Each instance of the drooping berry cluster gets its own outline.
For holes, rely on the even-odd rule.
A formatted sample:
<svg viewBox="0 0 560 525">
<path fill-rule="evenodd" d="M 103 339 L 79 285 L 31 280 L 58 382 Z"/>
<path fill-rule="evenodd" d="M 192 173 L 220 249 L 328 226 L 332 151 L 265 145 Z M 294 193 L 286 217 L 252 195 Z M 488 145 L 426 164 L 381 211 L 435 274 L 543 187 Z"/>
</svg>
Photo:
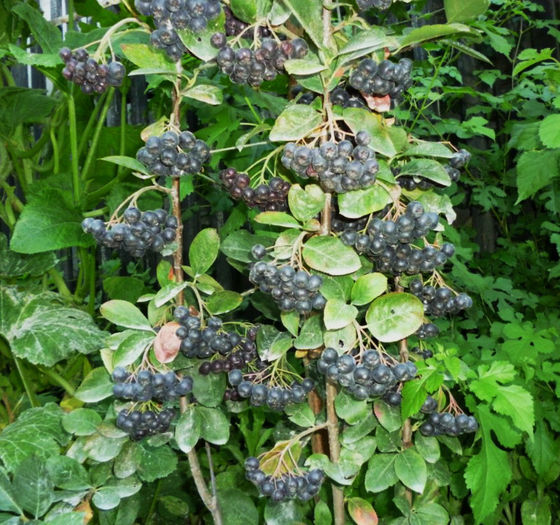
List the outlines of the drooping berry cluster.
<svg viewBox="0 0 560 525">
<path fill-rule="evenodd" d="M 89 95 L 94 93 L 101 94 L 110 86 L 116 87 L 121 86 L 123 80 L 126 72 L 124 67 L 120 62 L 112 61 L 107 64 L 99 64 L 95 59 L 91 58 L 85 49 L 78 49 L 74 53 L 68 48 L 62 48 L 59 53 L 65 64 L 62 73 L 65 78 L 80 86 L 82 92 Z"/>
<path fill-rule="evenodd" d="M 372 139 L 366 131 L 359 131 L 355 138 L 356 146 L 346 139 L 338 143 L 329 141 L 324 143 L 319 148 L 310 148 L 306 146 L 298 146 L 294 143 L 288 143 L 284 149 L 281 161 L 284 166 L 304 178 L 311 177 L 318 178 L 324 191 L 340 193 L 365 188 L 374 184 L 379 167 L 374 151 L 367 146 Z"/>
<path fill-rule="evenodd" d="M 448 164 L 444 166 L 444 168 L 448 174 L 452 182 L 458 182 L 461 175 L 461 169 L 467 164 L 470 159 L 471 155 L 467 150 L 461 149 L 453 154 Z M 427 190 L 432 188 L 438 185 L 428 180 L 423 178 L 419 180 L 410 176 L 401 176 L 396 179 L 400 186 L 407 190 L 412 191 L 416 189 Z M 398 176 L 398 169 L 394 174 Z"/>
<path fill-rule="evenodd" d="M 220 177 L 225 187 L 233 199 L 238 200 L 242 200 L 250 207 L 256 208 L 262 211 L 283 211 L 287 210 L 287 198 L 290 187 L 290 183 L 278 177 L 273 177 L 268 184 L 262 184 L 255 188 L 250 187 L 250 179 L 248 175 L 243 173 L 238 173 L 234 168 L 228 168 L 221 171 Z"/>
<path fill-rule="evenodd" d="M 152 136 L 148 138 L 144 147 L 140 148 L 137 153 L 136 158 L 149 169 L 151 173 L 164 176 L 180 177 L 186 174 L 195 174 L 200 172 L 204 163 L 210 159 L 210 149 L 204 141 L 197 139 L 190 131 L 183 131 L 178 134 L 173 131 L 168 131 L 159 136 Z"/>
<path fill-rule="evenodd" d="M 192 358 L 208 359 L 216 354 L 227 356 L 236 351 L 242 352 L 243 359 L 247 362 L 254 358 L 255 344 L 253 339 L 241 337 L 238 333 L 224 331 L 222 321 L 219 317 L 209 317 L 206 323 L 206 327 L 203 327 L 200 317 L 190 314 L 188 308 L 180 306 L 175 309 L 174 315 L 181 326 L 177 328 L 176 335 L 181 341 L 180 351 L 187 357 Z"/>
<path fill-rule="evenodd" d="M 340 355 L 334 348 L 326 348 L 317 362 L 317 370 L 327 378 L 345 388 L 355 397 L 360 400 L 382 397 L 388 404 L 395 405 L 400 404 L 401 394 L 397 391 L 399 384 L 413 379 L 417 373 L 417 369 L 413 362 L 389 364 L 382 363 L 380 354 L 374 350 L 365 351 L 359 363 L 351 354 Z"/>
<path fill-rule="evenodd" d="M 392 4 L 394 0 L 357 0 L 358 9 L 363 10 L 374 8 L 384 10 L 388 9 Z"/>
<path fill-rule="evenodd" d="M 178 398 L 191 392 L 193 383 L 192 378 L 188 377 L 180 378 L 172 371 L 165 373 L 158 372 L 154 373 L 148 370 L 141 370 L 136 374 L 132 374 L 122 367 L 117 367 L 113 372 L 112 377 L 114 382 L 113 391 L 114 396 L 121 399 L 143 402 L 154 400 L 160 403 Z"/>
<path fill-rule="evenodd" d="M 136 410 L 130 411 L 124 409 L 118 413 L 116 421 L 116 426 L 128 434 L 132 440 L 140 440 L 146 437 L 169 431 L 170 424 L 175 414 L 174 409 L 164 409 L 160 411 L 149 410 L 141 411 Z"/>
<path fill-rule="evenodd" d="M 430 316 L 437 317 L 441 317 L 450 314 L 455 314 L 472 307 L 473 302 L 470 296 L 465 293 L 455 295 L 453 291 L 446 287 L 436 288 L 430 285 L 424 286 L 420 279 L 415 279 L 409 284 L 410 291 L 423 302 L 425 314 Z"/>
<path fill-rule="evenodd" d="M 254 30 L 245 31 L 249 26 L 249 25 L 236 17 L 228 6 L 224 6 L 224 10 L 226 19 L 225 26 L 227 36 L 236 36 L 243 33 L 243 38 L 252 39 L 254 35 Z M 264 26 L 260 26 L 258 29 L 258 33 L 261 38 L 270 37 L 270 30 Z"/>
<path fill-rule="evenodd" d="M 160 252 L 168 244 L 175 240 L 178 223 L 176 218 L 162 209 L 143 212 L 134 207 L 129 207 L 123 214 L 124 223 L 118 223 L 107 229 L 106 225 L 102 220 L 90 218 L 83 219 L 82 226 L 84 232 L 92 234 L 98 243 L 109 248 L 121 249 L 136 257 L 141 257 L 149 250 Z"/>
<path fill-rule="evenodd" d="M 405 212 L 395 221 L 376 218 L 371 221 L 367 227 L 367 233 L 361 234 L 351 227 L 344 230 L 340 237 L 343 243 L 354 247 L 359 253 L 363 253 L 374 262 L 378 271 L 385 273 L 399 274 L 404 273 L 411 275 L 418 273 L 427 273 L 444 264 L 454 254 L 454 248 L 452 244 L 446 243 L 439 249 L 430 245 L 420 248 L 411 244 L 424 237 L 438 226 L 439 219 L 437 214 L 432 212 L 425 212 L 421 203 L 414 201 L 408 204 Z"/>
<path fill-rule="evenodd" d="M 304 39 L 286 40 L 279 44 L 274 40 L 269 38 L 263 39 L 261 46 L 255 50 L 247 48 L 234 49 L 228 45 L 225 35 L 221 33 L 216 33 L 211 40 L 213 46 L 220 50 L 216 58 L 217 63 L 221 71 L 230 77 L 233 82 L 240 84 L 247 84 L 253 87 L 261 85 L 263 81 L 273 80 L 276 76 L 284 71 L 284 65 L 287 60 L 303 58 L 308 52 L 308 46 Z"/>
<path fill-rule="evenodd" d="M 221 10 L 220 0 L 135 0 L 135 7 L 143 15 L 153 17 L 157 29 L 151 35 L 151 42 L 154 47 L 164 50 L 172 60 L 178 61 L 187 50 L 176 31 L 186 29 L 196 32 L 203 31 L 211 20 L 217 18 Z"/>
<path fill-rule="evenodd" d="M 249 280 L 263 292 L 271 295 L 280 310 L 286 312 L 295 310 L 301 314 L 309 313 L 313 310 L 322 310 L 326 304 L 326 299 L 319 291 L 323 281 L 320 276 L 308 273 L 302 270 L 297 271 L 290 265 L 279 267 L 259 260 L 251 266 Z"/>
<path fill-rule="evenodd" d="M 260 468 L 260 463 L 257 457 L 249 457 L 245 462 L 246 477 L 249 481 L 253 482 L 259 491 L 263 496 L 270 497 L 272 501 L 279 502 L 294 499 L 298 499 L 302 501 L 308 501 L 317 495 L 325 478 L 324 472 L 319 469 L 313 469 L 301 475 L 297 475 L 293 473 L 286 473 L 275 477 L 265 474 Z"/>
<path fill-rule="evenodd" d="M 257 359 L 257 354 L 255 341 L 257 332 L 256 326 L 248 330 L 246 338 L 242 338 L 238 345 L 239 349 L 234 351 L 228 355 L 221 358 L 215 358 L 210 361 L 206 361 L 201 364 L 199 368 L 200 375 L 217 374 L 230 371 L 234 369 L 239 369 L 244 367 L 249 363 Z M 234 337 L 233 343 L 238 339 Z M 231 337 L 229 342 L 232 342 Z"/>
<path fill-rule="evenodd" d="M 429 414 L 428 418 L 419 428 L 421 434 L 427 437 L 441 435 L 458 436 L 462 434 L 477 432 L 479 426 L 477 420 L 472 416 L 468 416 L 462 413 L 454 416 L 450 412 L 437 413 L 437 403 L 435 399 L 430 396 L 428 396 L 421 410 L 422 413 Z"/>
<path fill-rule="evenodd" d="M 234 369 L 229 372 L 228 377 L 230 385 L 236 388 L 238 396 L 243 399 L 248 399 L 252 406 L 267 406 L 274 410 L 283 410 L 287 405 L 301 403 L 306 400 L 306 396 L 314 387 L 314 382 L 308 378 L 304 379 L 301 383 L 297 381 L 292 382 L 289 386 L 272 386 L 262 383 L 255 383 L 252 381 L 257 375 L 248 373 L 245 377 L 240 369 Z"/>
<path fill-rule="evenodd" d="M 404 92 L 412 85 L 411 75 L 412 67 L 412 61 L 405 58 L 402 59 L 396 64 L 388 60 L 384 60 L 378 64 L 372 59 L 366 58 L 361 61 L 350 76 L 349 82 L 352 87 L 367 95 L 381 97 L 389 95 L 391 99 L 399 100 Z"/>
<path fill-rule="evenodd" d="M 438 336 L 440 332 L 438 326 L 432 323 L 423 323 L 420 327 L 414 334 L 420 339 L 424 339 Z"/>
</svg>

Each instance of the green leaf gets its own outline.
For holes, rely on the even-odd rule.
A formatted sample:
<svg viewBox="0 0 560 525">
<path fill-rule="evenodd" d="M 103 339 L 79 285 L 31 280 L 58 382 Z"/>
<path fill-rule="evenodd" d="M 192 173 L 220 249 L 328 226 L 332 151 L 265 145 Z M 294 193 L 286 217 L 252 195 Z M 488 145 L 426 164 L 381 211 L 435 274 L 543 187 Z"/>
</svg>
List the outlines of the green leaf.
<svg viewBox="0 0 560 525">
<path fill-rule="evenodd" d="M 427 437 L 423 436 L 420 432 L 415 432 L 414 437 L 415 445 L 416 449 L 425 461 L 432 464 L 436 463 L 440 459 L 441 455 L 439 443 L 436 437 Z"/>
<path fill-rule="evenodd" d="M 57 54 L 62 46 L 62 34 L 56 26 L 45 19 L 39 10 L 33 7 L 29 4 L 21 3 L 17 3 L 12 9 L 29 27 L 37 43 L 41 46 L 43 53 L 52 54 Z M 8 16 L 4 14 L 3 16 Z"/>
<path fill-rule="evenodd" d="M 322 13 L 322 2 L 319 0 L 283 0 L 285 5 L 290 8 L 290 10 L 301 26 L 319 49 L 324 48 L 323 36 Z"/>
<path fill-rule="evenodd" d="M 315 423 L 316 418 L 310 406 L 304 403 L 293 405 L 286 407 L 285 412 L 287 415 L 289 420 L 297 425 L 305 428 L 313 426 Z"/>
<path fill-rule="evenodd" d="M 553 55 L 553 50 L 550 48 L 546 48 L 538 50 L 533 48 L 529 48 L 521 52 L 517 58 L 519 61 L 514 68 L 513 73 L 513 77 L 532 66 L 543 61 L 549 60 Z M 504 53 L 507 55 L 509 53 Z"/>
<path fill-rule="evenodd" d="M 259 328 L 257 335 L 257 347 L 260 358 L 265 361 L 271 361 L 277 359 L 286 353 L 288 349 L 292 347 L 292 339 L 288 333 L 278 331 L 274 326 L 264 325 Z"/>
<path fill-rule="evenodd" d="M 19 506 L 37 519 L 44 514 L 55 500 L 54 488 L 45 464 L 43 460 L 36 456 L 30 456 L 20 463 L 14 474 L 12 485 L 15 497 Z"/>
<path fill-rule="evenodd" d="M 376 493 L 381 492 L 394 485 L 399 480 L 395 471 L 395 464 L 398 454 L 375 454 L 369 461 L 367 470 L 364 481 L 364 485 L 367 491 Z"/>
<path fill-rule="evenodd" d="M 177 30 L 178 35 L 185 46 L 191 53 L 203 61 L 208 62 L 218 55 L 218 49 L 214 48 L 211 43 L 211 38 L 214 33 L 219 32 L 225 32 L 225 15 L 223 9 L 219 16 L 215 19 L 209 22 L 206 28 L 200 32 L 194 32 L 188 29 L 181 29 Z"/>
<path fill-rule="evenodd" d="M 151 69 L 160 71 L 164 71 L 175 74 L 176 72 L 176 68 L 174 64 L 163 51 L 159 51 L 147 44 L 135 43 L 137 44 L 122 44 L 121 47 L 122 51 L 128 60 L 137 66 L 143 69 Z"/>
<path fill-rule="evenodd" d="M 350 445 L 371 434 L 377 425 L 377 421 L 371 412 L 368 411 L 368 415 L 357 423 L 344 429 L 341 439 L 341 444 L 346 445 Z"/>
<path fill-rule="evenodd" d="M 302 76 L 311 75 L 326 70 L 327 66 L 315 60 L 307 59 L 292 59 L 288 60 L 284 63 L 284 67 L 290 75 L 298 75 Z"/>
<path fill-rule="evenodd" d="M 427 468 L 424 460 L 417 451 L 412 448 L 408 448 L 397 455 L 395 462 L 395 471 L 399 479 L 404 485 L 418 493 L 422 494 L 427 480 Z"/>
<path fill-rule="evenodd" d="M 378 517 L 371 503 L 361 498 L 354 497 L 349 499 L 347 503 L 348 507 L 348 512 L 349 514 L 357 525 L 378 525 Z"/>
<path fill-rule="evenodd" d="M 262 244 L 266 246 L 272 243 L 271 238 L 264 235 L 255 235 L 245 230 L 239 230 L 226 237 L 221 246 L 221 251 L 228 257 L 236 261 L 247 263 L 255 262 L 250 251 L 255 244 Z"/>
<path fill-rule="evenodd" d="M 403 387 L 402 392 L 402 401 L 401 405 L 402 419 L 404 420 L 413 415 L 419 412 L 419 411 L 427 397 L 427 393 L 425 387 L 425 380 L 424 376 L 421 378 L 406 382 Z"/>
<path fill-rule="evenodd" d="M 359 218 L 380 210 L 392 201 L 390 194 L 380 185 L 374 185 L 369 188 L 347 192 L 339 195 L 338 200 L 340 214 L 348 218 Z"/>
<path fill-rule="evenodd" d="M 369 308 L 366 314 L 366 319 L 369 330 L 375 338 L 382 342 L 394 342 L 405 338 L 415 333 L 422 324 L 424 316 L 423 304 L 420 300 L 411 294 L 395 292 L 383 295 L 374 301 Z"/>
<path fill-rule="evenodd" d="M 342 329 L 331 331 L 326 331 L 324 334 L 323 340 L 325 347 L 332 347 L 340 351 L 346 352 L 354 348 L 357 342 L 357 335 L 355 327 L 353 325 L 349 325 Z"/>
<path fill-rule="evenodd" d="M 259 513 L 252 500 L 246 493 L 236 489 L 233 488 L 229 489 L 218 490 L 218 501 L 220 501 L 220 508 L 222 512 L 223 523 L 229 525 L 246 525 L 259 523 Z"/>
<path fill-rule="evenodd" d="M 343 275 L 352 273 L 361 268 L 361 263 L 359 257 L 355 251 L 348 246 L 344 245 L 340 239 L 334 237 L 324 236 L 315 236 L 306 242 L 303 249 L 303 257 L 306 263 L 313 269 L 332 275 Z"/>
<path fill-rule="evenodd" d="M 16 501 L 10 481 L 6 474 L 2 471 L 0 471 L 0 511 L 4 511 L 11 512 L 19 514 L 23 514 L 23 511 Z"/>
<path fill-rule="evenodd" d="M 257 223 L 288 228 L 300 229 L 301 227 L 297 220 L 287 213 L 283 212 L 271 211 L 263 212 L 258 214 L 254 219 Z"/>
<path fill-rule="evenodd" d="M 103 279 L 103 289 L 109 299 L 119 299 L 134 303 L 141 297 L 145 287 L 144 281 L 135 277 L 123 276 L 113 276 Z"/>
<path fill-rule="evenodd" d="M 56 54 L 31 53 L 27 52 L 13 44 L 8 44 L 8 48 L 10 52 L 14 57 L 19 65 L 24 65 L 39 66 L 49 68 L 55 67 L 62 63 L 62 59 Z"/>
<path fill-rule="evenodd" d="M 415 507 L 415 515 L 417 516 L 419 524 L 428 523 L 431 525 L 447 525 L 450 523 L 448 511 L 438 503 L 430 502 Z"/>
<path fill-rule="evenodd" d="M 343 390 L 337 394 L 335 401 L 335 407 L 337 415 L 346 422 L 351 425 L 356 424 L 367 418 L 370 413 L 370 407 L 367 401 L 363 401 L 357 400 L 350 395 L 345 393 Z"/>
<path fill-rule="evenodd" d="M 299 184 L 295 184 L 290 187 L 288 195 L 289 208 L 292 214 L 298 221 L 305 222 L 315 217 L 323 208 L 325 200 L 325 194 L 319 186 L 314 184 L 307 185 L 304 190 Z"/>
<path fill-rule="evenodd" d="M 46 459 L 53 455 L 59 455 L 60 445 L 66 443 L 67 437 L 61 425 L 62 410 L 54 404 L 49 404 L 43 407 L 29 409 L 21 413 L 15 422 L 4 428 L 0 435 L 0 458 L 8 472 L 13 472 L 22 461 L 31 456 Z"/>
<path fill-rule="evenodd" d="M 383 427 L 390 432 L 393 432 L 400 429 L 402 425 L 402 422 L 399 407 L 393 407 L 379 400 L 374 402 L 374 414 Z"/>
<path fill-rule="evenodd" d="M 212 228 L 208 228 L 200 231 L 193 240 L 189 248 L 189 260 L 191 266 L 197 275 L 206 273 L 211 267 L 215 261 L 218 255 L 220 247 L 220 239 L 216 230 Z"/>
<path fill-rule="evenodd" d="M 193 394 L 196 400 L 202 405 L 210 407 L 215 407 L 221 404 L 223 400 L 223 396 L 226 388 L 226 381 L 224 375 L 208 374 L 210 375 L 202 375 L 198 373 L 197 369 L 192 369 L 190 373 L 193 379 Z"/>
<path fill-rule="evenodd" d="M 255 22 L 257 17 L 257 8 L 255 0 L 230 0 L 230 7 L 234 15 L 241 20 L 247 24 L 251 24 Z"/>
<path fill-rule="evenodd" d="M 458 23 L 451 23 L 447 24 L 442 24 L 426 25 L 412 30 L 400 38 L 400 44 L 401 48 L 414 45 L 428 41 L 452 35 L 474 33 L 473 29 L 468 26 Z"/>
<path fill-rule="evenodd" d="M 325 501 L 320 500 L 315 504 L 314 509 L 313 523 L 316 525 L 332 525 L 332 515 L 328 505 Z"/>
<path fill-rule="evenodd" d="M 111 323 L 128 328 L 147 331 L 153 331 L 153 330 L 148 320 L 136 306 L 128 302 L 120 300 L 112 300 L 101 305 L 100 310 L 101 315 Z"/>
<path fill-rule="evenodd" d="M 489 0 L 470 0 L 466 2 L 462 0 L 444 0 L 445 11 L 448 22 L 467 22 L 476 18 L 487 10 L 489 6 Z"/>
<path fill-rule="evenodd" d="M 297 337 L 299 330 L 300 315 L 296 310 L 291 312 L 281 312 L 281 321 L 283 325 L 292 335 Z"/>
<path fill-rule="evenodd" d="M 70 457 L 57 455 L 49 458 L 46 463 L 46 467 L 53 484 L 57 487 L 68 490 L 87 490 L 91 486 L 89 480 L 87 470 L 75 459 Z"/>
<path fill-rule="evenodd" d="M 373 113 L 368 110 L 361 108 L 346 108 L 343 113 L 344 120 L 355 134 L 362 130 L 367 131 L 372 138 L 370 146 L 374 151 L 388 157 L 393 157 L 407 146 L 406 133 L 402 128 L 392 127 L 387 125 L 381 115 Z"/>
<path fill-rule="evenodd" d="M 399 176 L 410 176 L 424 178 L 432 181 L 444 186 L 448 186 L 451 185 L 451 180 L 448 173 L 440 163 L 434 160 L 426 159 L 413 159 L 401 168 Z"/>
<path fill-rule="evenodd" d="M 0 291 L 0 333 L 8 342 L 14 355 L 36 364 L 51 366 L 77 352 L 87 354 L 100 349 L 103 345 L 106 333 L 99 330 L 89 315 L 82 310 L 66 306 L 59 296 L 51 292 L 43 292 L 35 295 L 9 286 L 1 286 Z"/>
<path fill-rule="evenodd" d="M 119 504 L 121 499 L 119 495 L 111 488 L 107 487 L 101 487 L 93 494 L 92 501 L 97 508 L 101 510 L 110 510 L 117 507 Z"/>
<path fill-rule="evenodd" d="M 312 349 L 319 348 L 322 344 L 323 341 L 322 334 L 323 329 L 320 315 L 314 315 L 306 320 L 303 325 L 298 336 L 294 342 L 294 347 L 297 349 Z"/>
<path fill-rule="evenodd" d="M 131 157 L 123 156 L 109 156 L 98 159 L 104 161 L 128 168 L 134 171 L 139 172 L 146 175 L 150 174 L 149 170 L 142 163 L 136 159 Z"/>
<path fill-rule="evenodd" d="M 201 437 L 205 440 L 216 445 L 223 445 L 228 442 L 230 434 L 230 423 L 228 419 L 220 409 L 199 406 L 195 408 L 199 412 L 199 416 L 201 423 Z"/>
<path fill-rule="evenodd" d="M 156 307 L 158 308 L 164 305 L 179 294 L 179 293 L 186 288 L 187 284 L 185 283 L 177 283 L 171 282 L 171 283 L 164 285 L 156 294 L 153 299 Z"/>
<path fill-rule="evenodd" d="M 532 435 L 535 418 L 534 420 L 534 414 L 533 399 L 530 393 L 522 387 L 517 385 L 500 386 L 497 391 L 492 405 L 495 411 L 501 414 L 510 416 L 516 427 Z"/>
<path fill-rule="evenodd" d="M 57 514 L 54 518 L 50 518 L 45 522 L 49 525 L 82 525 L 85 521 L 85 512 L 80 512 L 73 511 L 71 512 L 67 512 L 63 514 Z"/>
<path fill-rule="evenodd" d="M 64 415 L 61 422 L 63 427 L 68 433 L 80 436 L 87 436 L 93 434 L 102 420 L 100 415 L 95 410 L 84 408 L 79 408 L 65 414 Z"/>
<path fill-rule="evenodd" d="M 24 276 L 28 275 L 33 276 L 38 276 L 43 274 L 55 266 L 56 262 L 56 257 L 54 253 L 44 253 L 32 255 L 27 255 L 19 254 L 8 249 L 8 241 L 5 235 L 0 233 L 0 278 L 10 278 Z"/>
<path fill-rule="evenodd" d="M 294 104 L 285 108 L 283 112 L 278 116 L 272 129 L 269 136 L 270 140 L 275 142 L 296 141 L 305 137 L 321 124 L 322 120 L 321 114 L 310 106 L 298 104 Z"/>
<path fill-rule="evenodd" d="M 155 339 L 155 335 L 151 332 L 139 331 L 128 331 L 119 333 L 122 334 L 128 333 L 124 339 L 119 344 L 117 349 L 113 355 L 113 367 L 121 366 L 124 367 L 134 363 L 153 343 Z"/>
<path fill-rule="evenodd" d="M 552 465 L 558 465 L 560 462 L 560 443 L 558 439 L 555 439 L 549 430 L 546 423 L 542 421 L 537 421 L 535 433 L 527 440 L 525 445 L 528 454 L 539 477 L 544 479 L 548 483 L 552 483 L 559 476 L 558 468 L 551 468 Z"/>
<path fill-rule="evenodd" d="M 225 290 L 227 291 L 220 291 L 215 293 L 208 298 L 206 305 L 210 313 L 214 315 L 223 314 L 234 310 L 242 303 L 243 299 L 242 295 L 237 292 Z"/>
<path fill-rule="evenodd" d="M 75 393 L 76 398 L 86 403 L 94 403 L 102 400 L 112 395 L 113 384 L 109 375 L 104 368 L 100 367 L 92 370 L 88 373 Z"/>
<path fill-rule="evenodd" d="M 150 482 L 170 476 L 176 470 L 178 462 L 177 454 L 168 446 L 152 447 L 145 443 L 143 443 L 139 446 L 137 455 L 138 467 L 138 475 L 144 482 Z"/>
<path fill-rule="evenodd" d="M 347 305 L 344 301 L 336 300 L 328 300 L 324 310 L 324 321 L 325 327 L 329 330 L 335 330 L 343 328 L 353 322 L 356 318 L 358 314 L 358 309 L 351 305 Z"/>
<path fill-rule="evenodd" d="M 527 499 L 523 501 L 521 508 L 522 525 L 549 525 L 552 523 L 550 503 L 547 499 L 537 500 L 531 500 Z"/>
<path fill-rule="evenodd" d="M 469 461 L 464 475 L 467 487 L 471 490 L 472 494 L 470 503 L 477 523 L 483 522 L 494 510 L 498 504 L 500 495 L 507 487 L 512 478 L 512 471 L 508 459 L 508 454 L 496 446 L 492 437 L 493 421 L 487 405 L 482 404 L 477 406 L 477 417 L 482 435 L 481 446 L 479 453 L 472 457 Z"/>
<path fill-rule="evenodd" d="M 384 293 L 387 289 L 387 279 L 382 273 L 371 273 L 362 276 L 357 279 L 352 288 L 351 299 L 352 304 L 360 306 L 370 303 L 374 299 Z"/>
<path fill-rule="evenodd" d="M 339 55 L 353 54 L 359 51 L 364 51 L 364 54 L 370 54 L 375 51 L 387 47 L 387 35 L 381 28 L 372 28 L 367 30 L 356 33 L 339 52 Z"/>
<path fill-rule="evenodd" d="M 439 142 L 425 141 L 419 139 L 415 139 L 414 142 L 409 145 L 404 154 L 408 156 L 433 157 L 450 159 L 453 155 L 453 151 L 443 143 Z"/>
<path fill-rule="evenodd" d="M 83 232 L 81 226 L 82 216 L 79 210 L 68 203 L 62 193 L 56 190 L 46 190 L 31 198 L 24 208 L 17 221 L 10 243 L 10 248 L 16 252 L 28 254 L 32 254 L 76 246 L 87 247 L 92 245 L 92 238 Z"/>
<path fill-rule="evenodd" d="M 223 102 L 223 92 L 221 88 L 217 86 L 205 84 L 200 84 L 186 90 L 182 94 L 184 97 L 193 99 L 211 105 L 221 105 Z"/>
<path fill-rule="evenodd" d="M 540 124 L 539 131 L 539 136 L 545 146 L 549 148 L 560 148 L 560 114 L 548 115 Z"/>
<path fill-rule="evenodd" d="M 198 441 L 201 435 L 202 427 L 201 415 L 196 406 L 189 406 L 181 415 L 177 423 L 175 430 L 175 439 L 180 450 L 185 453 L 189 453 L 194 447 Z"/>
<path fill-rule="evenodd" d="M 13 87 L 2 87 L 0 90 L 0 136 L 6 140 L 10 140 L 18 125 L 25 123 L 30 123 L 39 122 L 49 115 L 55 107 L 56 103 L 55 99 L 44 94 L 42 90 Z"/>
</svg>

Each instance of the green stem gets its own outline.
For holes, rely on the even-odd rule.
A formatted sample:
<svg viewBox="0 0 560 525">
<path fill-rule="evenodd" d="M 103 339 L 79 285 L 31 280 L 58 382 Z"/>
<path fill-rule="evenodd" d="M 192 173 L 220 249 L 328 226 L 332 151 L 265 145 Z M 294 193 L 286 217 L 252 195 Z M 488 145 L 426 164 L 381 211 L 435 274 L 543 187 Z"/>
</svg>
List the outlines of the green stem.
<svg viewBox="0 0 560 525">
<path fill-rule="evenodd" d="M 40 406 L 36 396 L 31 387 L 22 364 L 18 358 L 11 351 L 8 344 L 4 340 L 0 339 L 0 347 L 4 348 L 9 352 L 10 352 L 15 363 L 17 369 L 25 391 L 28 397 L 30 403 L 32 407 L 36 407 Z"/>
<path fill-rule="evenodd" d="M 89 170 L 96 152 L 97 146 L 101 132 L 104 126 L 106 117 L 108 111 L 114 95 L 114 89 L 112 89 L 106 99 L 96 126 L 94 133 L 82 171 L 82 179 L 87 180 Z"/>
<path fill-rule="evenodd" d="M 14 149 L 14 155 L 18 158 L 22 159 L 24 158 L 28 158 L 32 157 L 40 151 L 47 141 L 49 137 L 50 133 L 50 129 L 45 129 L 38 140 L 31 148 L 27 149 Z"/>
<path fill-rule="evenodd" d="M 119 155 L 124 156 L 126 151 L 126 136 L 127 114 L 127 96 L 128 90 L 125 88 L 121 88 L 121 103 L 120 126 L 121 126 L 120 133 L 120 142 Z M 119 177 L 124 170 L 124 166 L 118 166 L 117 173 Z"/>
<path fill-rule="evenodd" d="M 75 388 L 62 376 L 54 370 L 43 367 L 39 367 L 39 370 L 46 375 L 64 389 L 69 395 L 73 397 L 75 393 Z"/>
<path fill-rule="evenodd" d="M 92 317 L 95 313 L 96 286 L 96 263 L 95 252 L 89 254 L 90 263 L 89 266 L 88 278 L 89 286 L 88 309 L 89 312 Z"/>
<path fill-rule="evenodd" d="M 101 109 L 102 108 L 109 93 L 109 91 L 107 91 L 101 95 L 94 107 L 91 113 L 85 128 L 81 134 L 78 151 L 80 157 L 82 155 L 88 143 L 89 138 L 92 130 L 95 124 L 98 120 L 98 116 Z"/>
<path fill-rule="evenodd" d="M 77 126 L 75 104 L 73 95 L 68 96 L 68 112 L 70 128 L 70 138 L 71 156 L 72 176 L 73 188 L 74 204 L 79 205 L 81 200 L 79 168 L 78 157 L 77 130 Z M 70 4 L 72 4 L 72 0 L 70 0 Z"/>
<path fill-rule="evenodd" d="M 68 288 L 62 276 L 56 269 L 53 268 L 49 270 L 49 274 L 54 283 L 57 288 L 60 295 L 68 299 L 72 299 L 72 294 Z"/>
</svg>

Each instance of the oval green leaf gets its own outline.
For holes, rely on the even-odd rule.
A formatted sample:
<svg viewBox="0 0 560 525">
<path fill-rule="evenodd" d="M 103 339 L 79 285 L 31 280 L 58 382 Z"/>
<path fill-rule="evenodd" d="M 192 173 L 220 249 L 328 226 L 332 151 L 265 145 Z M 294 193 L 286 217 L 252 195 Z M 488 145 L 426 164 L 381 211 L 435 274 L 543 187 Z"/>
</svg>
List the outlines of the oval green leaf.
<svg viewBox="0 0 560 525">
<path fill-rule="evenodd" d="M 316 236 L 307 241 L 303 249 L 303 257 L 306 263 L 313 269 L 332 275 L 344 275 L 352 273 L 360 269 L 361 265 L 359 257 L 355 251 L 348 246 L 344 245 L 340 239 L 334 237 L 322 236 Z"/>
</svg>

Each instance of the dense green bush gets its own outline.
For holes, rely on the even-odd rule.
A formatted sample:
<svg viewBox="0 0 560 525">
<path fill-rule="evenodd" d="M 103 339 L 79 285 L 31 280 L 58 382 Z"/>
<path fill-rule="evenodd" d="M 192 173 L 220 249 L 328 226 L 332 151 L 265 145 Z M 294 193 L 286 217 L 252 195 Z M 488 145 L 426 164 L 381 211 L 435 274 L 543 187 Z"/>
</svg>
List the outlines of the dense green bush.
<svg viewBox="0 0 560 525">
<path fill-rule="evenodd" d="M 558 511 L 560 362 L 557 353 L 559 246 L 558 205 L 560 76 L 557 23 L 538 2 L 483 0 L 431 2 L 268 0 L 201 1 L 210 22 L 149 17 L 146 1 L 104 9 L 89 0 L 70 3 L 69 12 L 84 17 L 65 36 L 31 3 L 12 1 L 0 5 L 0 227 L 0 386 L 0 523 L 199 523 L 423 523 L 551 523 Z M 122 62 L 128 74 L 119 87 L 99 86 L 99 95 L 82 94 L 65 48 L 86 48 L 98 63 Z M 262 51 L 249 85 L 241 82 L 248 74 L 210 42 L 217 31 L 228 31 L 230 45 L 272 46 L 270 36 L 284 40 L 285 57 L 273 65 Z M 170 130 L 196 133 L 182 138 L 183 172 L 172 178 L 155 160 L 154 137 Z M 343 138 L 356 147 L 348 174 L 359 172 L 360 189 L 324 169 Z M 145 386 L 151 373 L 177 371 L 182 388 L 166 391 L 134 390 L 123 368 Z M 146 437 L 123 416 L 134 408 L 155 419 L 165 405 L 176 414 Z M 474 415 L 478 424 L 435 432 L 428 395 L 441 413 Z M 265 473 L 286 481 L 291 474 L 311 480 L 310 488 L 259 495 Z M 402 63 L 390 84 L 366 85 L 376 66 L 365 57 Z M 22 65 L 31 65 L 52 83 L 48 92 L 15 85 Z M 300 295 L 268 285 L 278 266 L 285 282 L 291 282 L 290 266 L 299 269 Z M 418 278 L 456 299 L 450 304 L 419 298 Z M 284 389 L 245 400 L 251 387 L 228 369 L 243 368 L 244 380 Z M 439 253 L 438 266 L 453 252 L 446 242 L 455 244 L 454 254 L 443 268 L 414 261 L 412 253 Z M 166 210 L 144 218 L 155 231 L 139 225 L 132 206 L 144 210 Z M 126 223 L 148 235 L 142 240 L 119 231 Z M 295 149 L 290 142 L 322 149 L 323 157 Z M 170 48 L 169 24 L 179 24 L 179 40 Z M 167 159 L 176 162 L 172 135 L 167 135 Z M 129 118 L 142 104 L 147 104 L 146 118 Z M 264 474 L 255 473 L 252 456 L 258 456 Z M 388 220 L 402 228 L 398 241 Z M 27 50 L 28 41 L 40 46 L 40 53 Z M 197 322 L 207 329 L 200 344 Z M 409 84 L 407 59 L 414 60 Z M 336 354 L 346 354 L 333 371 Z M 212 150 L 207 160 L 203 140 Z"/>
</svg>

